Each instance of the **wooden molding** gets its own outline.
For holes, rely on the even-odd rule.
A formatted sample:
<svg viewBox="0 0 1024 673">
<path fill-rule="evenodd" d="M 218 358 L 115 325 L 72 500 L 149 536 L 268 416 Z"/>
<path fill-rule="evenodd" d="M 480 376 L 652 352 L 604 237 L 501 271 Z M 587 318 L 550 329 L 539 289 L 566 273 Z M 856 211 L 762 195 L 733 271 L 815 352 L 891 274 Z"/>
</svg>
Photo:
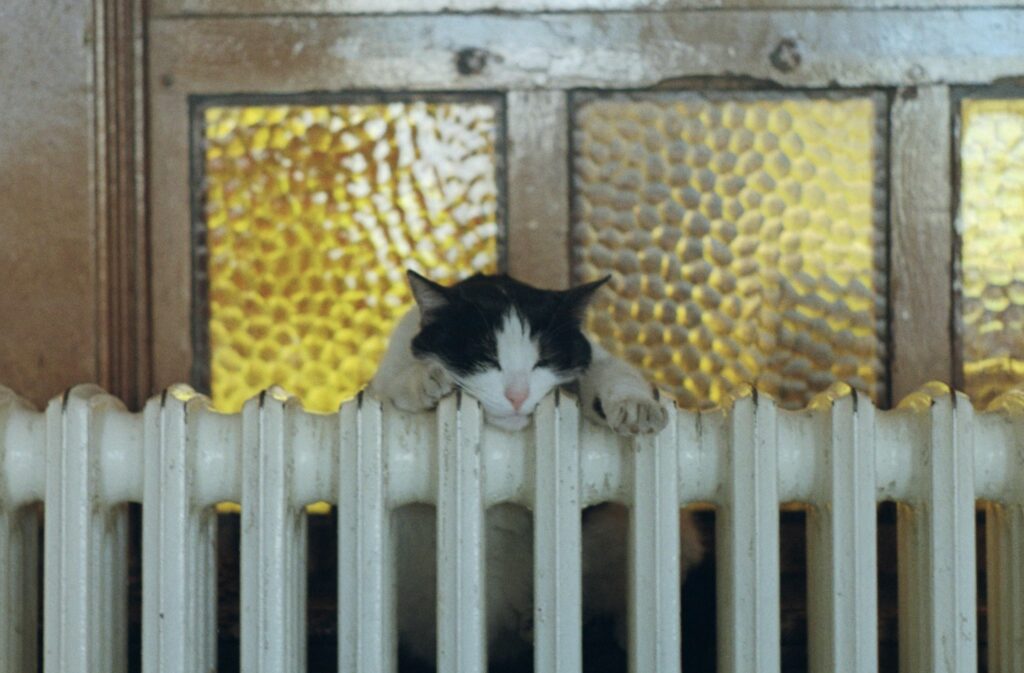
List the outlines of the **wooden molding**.
<svg viewBox="0 0 1024 673">
<path fill-rule="evenodd" d="M 567 95 L 563 91 L 528 90 L 508 93 L 507 127 L 508 131 L 508 271 L 515 277 L 542 287 L 561 289 L 569 286 L 571 278 L 570 255 L 570 177 L 568 167 L 570 146 Z"/>
<path fill-rule="evenodd" d="M 951 384 L 954 380 L 954 350 L 950 334 L 953 257 L 951 209 L 952 190 L 950 161 L 951 125 L 949 90 L 946 86 L 903 87 L 896 92 L 891 114 L 891 176 L 890 187 L 891 225 L 890 326 L 892 342 L 892 400 L 894 404 L 926 382 L 936 380 Z"/>
<path fill-rule="evenodd" d="M 135 408 L 151 393 L 148 339 L 149 311 L 147 236 L 145 197 L 145 104 L 144 93 L 145 19 L 143 0 L 95 0 L 94 10 L 95 50 L 95 115 L 94 172 L 98 280 L 97 287 L 97 368 L 100 384 Z"/>
<path fill-rule="evenodd" d="M 710 3 L 705 0 L 303 0 L 299 2 L 295 0 L 154 0 L 154 15 L 160 17 L 203 16 L 300 15 L 320 16 L 324 15 L 399 14 L 494 12 L 521 14 L 552 12 L 664 12 L 689 9 L 736 9 L 740 10 L 801 9 L 833 9 L 876 10 L 890 8 L 923 10 L 949 8 L 954 9 L 977 7 L 1020 7 L 1020 0 L 831 0 L 824 2 L 817 0 L 720 0 Z"/>
</svg>

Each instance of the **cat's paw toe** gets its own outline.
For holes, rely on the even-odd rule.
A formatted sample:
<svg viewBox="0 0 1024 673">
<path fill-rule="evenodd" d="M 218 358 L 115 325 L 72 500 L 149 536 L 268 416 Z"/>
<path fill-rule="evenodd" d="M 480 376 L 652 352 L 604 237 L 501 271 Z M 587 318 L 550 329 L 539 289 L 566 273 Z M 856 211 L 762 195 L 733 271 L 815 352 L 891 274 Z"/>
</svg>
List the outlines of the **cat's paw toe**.
<svg viewBox="0 0 1024 673">
<path fill-rule="evenodd" d="M 440 400 L 454 390 L 454 382 L 443 368 L 437 365 L 430 365 L 425 368 L 424 375 L 421 380 L 419 393 L 421 397 L 422 407 L 427 409 L 436 407 Z"/>
<path fill-rule="evenodd" d="M 623 435 L 649 434 L 659 432 L 667 425 L 668 417 L 666 411 L 659 401 L 650 397 L 638 397 L 622 398 L 606 405 L 607 421 L 612 430 Z"/>
<path fill-rule="evenodd" d="M 407 371 L 399 386 L 394 387 L 385 399 L 389 399 L 399 409 L 410 412 L 420 412 L 435 408 L 441 399 L 454 389 L 454 383 L 445 371 L 439 365 L 418 363 Z"/>
</svg>

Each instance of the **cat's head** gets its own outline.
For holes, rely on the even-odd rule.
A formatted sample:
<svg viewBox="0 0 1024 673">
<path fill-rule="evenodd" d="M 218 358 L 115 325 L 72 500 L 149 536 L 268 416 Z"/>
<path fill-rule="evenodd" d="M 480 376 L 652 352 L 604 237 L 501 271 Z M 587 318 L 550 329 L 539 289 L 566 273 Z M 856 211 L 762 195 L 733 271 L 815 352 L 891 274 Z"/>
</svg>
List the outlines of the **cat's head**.
<svg viewBox="0 0 1024 673">
<path fill-rule="evenodd" d="M 476 275 L 449 287 L 439 285 L 409 270 L 409 282 L 421 314 L 420 332 L 413 338 L 412 351 L 416 357 L 438 362 L 459 386 L 481 402 L 490 423 L 514 431 L 525 426 L 540 400 L 555 387 L 576 379 L 590 364 L 592 348 L 580 328 L 585 309 L 594 293 L 608 278 L 564 291 L 541 290 L 502 275 Z"/>
</svg>

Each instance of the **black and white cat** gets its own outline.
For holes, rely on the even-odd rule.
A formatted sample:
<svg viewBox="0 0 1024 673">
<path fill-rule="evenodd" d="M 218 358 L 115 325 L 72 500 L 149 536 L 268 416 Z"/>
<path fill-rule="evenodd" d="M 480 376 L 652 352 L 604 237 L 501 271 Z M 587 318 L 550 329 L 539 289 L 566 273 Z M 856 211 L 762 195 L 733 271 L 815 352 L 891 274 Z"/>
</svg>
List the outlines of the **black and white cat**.
<svg viewBox="0 0 1024 673">
<path fill-rule="evenodd" d="M 667 415 L 654 389 L 635 368 L 614 357 L 585 337 L 581 327 L 587 304 L 607 278 L 564 291 L 540 290 L 506 276 L 477 275 L 446 288 L 409 270 L 408 277 L 417 305 L 404 316 L 392 333 L 387 352 L 367 392 L 410 412 L 431 409 L 457 386 L 481 402 L 487 422 L 509 432 L 525 428 L 539 401 L 557 386 L 574 386 L 586 417 L 623 435 L 658 432 L 667 424 Z M 486 585 L 488 649 L 491 661 L 512 660 L 529 647 L 532 619 L 532 518 L 523 508 L 501 505 L 489 509 L 486 518 Z M 399 547 L 397 569 L 400 601 L 399 636 L 404 649 L 425 662 L 434 659 L 436 643 L 435 605 L 436 567 L 423 559 L 435 559 L 435 525 L 432 507 L 414 506 L 397 511 L 394 525 Z M 624 627 L 626 516 L 624 508 L 608 506 L 589 511 L 583 522 L 584 618 L 608 612 Z M 700 560 L 703 546 L 689 516 L 681 516 L 681 560 L 683 572 Z M 587 558 L 587 550 L 600 550 L 600 558 Z"/>
</svg>

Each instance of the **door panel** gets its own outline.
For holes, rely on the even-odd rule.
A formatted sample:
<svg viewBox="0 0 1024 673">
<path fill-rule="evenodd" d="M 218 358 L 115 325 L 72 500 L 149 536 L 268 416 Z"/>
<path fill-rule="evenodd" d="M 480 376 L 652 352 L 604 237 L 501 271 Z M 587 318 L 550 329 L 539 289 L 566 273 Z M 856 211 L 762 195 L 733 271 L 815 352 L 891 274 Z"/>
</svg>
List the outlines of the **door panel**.
<svg viewBox="0 0 1024 673">
<path fill-rule="evenodd" d="M 209 96 L 377 95 L 408 96 L 434 91 L 454 96 L 485 92 L 501 100 L 505 115 L 498 159 L 509 164 L 495 196 L 507 216 L 501 267 L 529 281 L 555 288 L 611 270 L 614 279 L 590 325 L 688 405 L 710 405 L 737 381 L 752 379 L 796 407 L 837 379 L 864 389 L 884 406 L 929 379 L 952 380 L 962 344 L 950 337 L 954 320 L 953 129 L 959 114 L 951 82 L 975 85 L 1024 72 L 1024 51 L 1014 36 L 1024 29 L 1022 13 L 1003 9 L 857 10 L 752 9 L 643 11 L 628 2 L 613 13 L 545 11 L 489 14 L 403 13 L 399 6 L 363 15 L 356 5 L 293 5 L 288 15 L 237 15 L 230 7 L 215 15 L 209 3 L 190 8 L 167 0 L 150 23 L 150 86 L 153 138 L 152 198 L 154 367 L 156 388 L 187 377 L 202 388 L 211 359 L 193 333 L 204 298 L 191 290 L 206 268 L 191 265 L 190 163 L 201 125 L 191 124 L 195 102 Z M 666 171 L 688 169 L 697 177 L 687 187 L 670 185 L 666 202 L 648 209 L 643 204 L 653 179 L 628 187 L 615 184 L 615 172 L 592 171 L 579 111 L 608 97 L 724 101 L 800 101 L 821 107 L 867 104 L 859 127 L 850 115 L 819 116 L 800 138 L 801 149 L 764 147 L 753 155 L 765 164 L 746 177 L 736 174 L 741 152 L 711 148 L 707 166 L 672 160 L 674 130 L 651 138 L 620 136 L 608 142 L 667 160 Z M 694 237 L 685 224 L 675 227 L 681 249 L 648 256 L 641 231 L 698 215 L 709 223 Z M 746 281 L 762 299 L 743 310 L 738 286 L 749 265 L 737 261 L 748 242 L 757 271 Z M 630 201 L 607 221 L 590 218 L 607 188 Z M 708 278 L 687 279 L 674 265 L 699 247 Z M 737 244 L 739 223 L 755 210 L 770 222 Z M 718 194 L 761 172 L 772 184 L 760 190 L 745 183 L 736 195 Z M 709 143 L 747 136 L 716 120 Z M 784 138 L 768 130 L 761 143 Z M 731 260 L 716 259 L 723 245 Z M 658 265 L 657 278 L 642 265 Z"/>
</svg>

